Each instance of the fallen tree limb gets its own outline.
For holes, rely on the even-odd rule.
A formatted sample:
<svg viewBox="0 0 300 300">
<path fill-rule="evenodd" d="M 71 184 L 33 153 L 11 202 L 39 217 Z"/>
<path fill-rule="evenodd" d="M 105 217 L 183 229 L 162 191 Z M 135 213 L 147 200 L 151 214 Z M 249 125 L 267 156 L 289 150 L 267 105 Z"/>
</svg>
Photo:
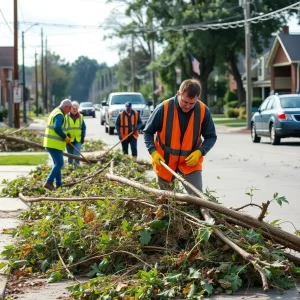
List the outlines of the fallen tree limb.
<svg viewBox="0 0 300 300">
<path fill-rule="evenodd" d="M 26 202 L 32 202 L 51 201 L 55 202 L 60 201 L 68 202 L 75 201 L 88 201 L 107 200 L 105 199 L 111 200 L 115 200 L 116 198 L 117 197 L 85 197 L 67 198 L 63 198 L 45 197 L 29 198 L 25 197 L 22 193 L 18 193 L 20 194 L 18 195 L 20 199 Z M 117 199 L 119 199 L 125 201 L 131 201 L 136 200 L 134 201 L 142 200 L 144 199 L 134 198 L 121 198 L 123 197 Z"/>
<path fill-rule="evenodd" d="M 33 147 L 39 148 L 45 151 L 46 151 L 44 147 L 40 144 L 33 142 L 10 136 L 2 134 L 0 134 L 0 139 L 4 139 L 15 142 L 20 143 Z M 73 158 L 84 162 L 86 163 L 86 160 L 79 156 L 74 155 L 64 152 L 63 151 L 63 155 L 67 157 Z M 96 163 L 100 160 L 96 159 L 90 159 L 88 160 L 92 163 Z"/>
<path fill-rule="evenodd" d="M 219 204 L 213 202 L 207 201 L 208 197 L 206 196 L 202 198 L 185 194 L 176 193 L 164 190 L 158 190 L 154 188 L 148 187 L 138 183 L 119 176 L 107 173 L 105 176 L 110 180 L 120 182 L 134 187 L 140 190 L 162 196 L 172 197 L 179 201 L 187 202 L 187 203 L 191 204 L 205 207 L 217 212 L 227 215 L 235 219 L 240 220 L 245 223 L 251 227 L 260 228 L 267 232 L 271 235 L 281 239 L 281 243 L 282 245 L 297 251 L 300 252 L 300 238 L 290 233 L 277 228 L 267 223 L 260 221 L 252 216 L 235 211 L 227 208 Z"/>
</svg>

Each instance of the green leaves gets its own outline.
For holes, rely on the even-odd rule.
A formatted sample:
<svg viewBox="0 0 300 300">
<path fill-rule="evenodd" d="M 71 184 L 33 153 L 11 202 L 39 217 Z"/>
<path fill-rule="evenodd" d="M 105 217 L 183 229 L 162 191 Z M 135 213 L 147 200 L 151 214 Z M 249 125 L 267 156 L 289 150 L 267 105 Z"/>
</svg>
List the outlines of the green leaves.
<svg viewBox="0 0 300 300">
<path fill-rule="evenodd" d="M 286 199 L 286 197 L 284 196 L 279 196 L 277 192 L 273 195 L 273 201 L 276 201 L 281 207 L 282 205 L 282 203 L 289 203 Z"/>
<path fill-rule="evenodd" d="M 149 241 L 150 243 L 151 237 L 151 231 L 148 229 L 144 229 L 142 230 L 141 230 L 139 234 L 140 234 L 140 238 L 139 240 L 142 245 L 148 245 Z"/>
</svg>

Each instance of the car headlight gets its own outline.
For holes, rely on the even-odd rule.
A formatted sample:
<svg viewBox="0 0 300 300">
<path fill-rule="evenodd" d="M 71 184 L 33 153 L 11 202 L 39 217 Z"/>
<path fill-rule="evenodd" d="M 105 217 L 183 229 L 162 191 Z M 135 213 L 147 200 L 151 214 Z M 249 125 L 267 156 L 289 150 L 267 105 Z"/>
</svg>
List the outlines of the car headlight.
<svg viewBox="0 0 300 300">
<path fill-rule="evenodd" d="M 109 116 L 113 117 L 117 117 L 118 114 L 118 110 L 113 110 L 109 112 Z"/>
<path fill-rule="evenodd" d="M 148 110 L 143 110 L 143 117 L 149 117 L 150 115 L 150 110 L 146 109 Z"/>
</svg>

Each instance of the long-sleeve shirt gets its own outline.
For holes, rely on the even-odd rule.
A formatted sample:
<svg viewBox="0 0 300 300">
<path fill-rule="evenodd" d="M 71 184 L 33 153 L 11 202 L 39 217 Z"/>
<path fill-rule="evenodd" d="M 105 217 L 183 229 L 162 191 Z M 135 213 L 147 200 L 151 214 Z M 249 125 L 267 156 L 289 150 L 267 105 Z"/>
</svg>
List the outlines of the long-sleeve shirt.
<svg viewBox="0 0 300 300">
<path fill-rule="evenodd" d="M 147 148 L 150 154 L 156 150 L 154 142 L 154 134 L 161 131 L 163 122 L 164 114 L 164 104 L 162 103 L 158 105 L 149 118 L 143 131 L 144 133 L 144 140 Z M 199 149 L 204 157 L 214 145 L 217 139 L 216 131 L 209 109 L 205 105 L 205 114 L 201 130 L 202 136 L 204 140 L 200 147 L 192 150 L 194 151 Z M 178 111 L 178 115 L 179 119 L 181 134 L 181 141 L 188 125 L 189 119 L 193 111 L 193 109 L 186 113 L 182 111 L 179 105 L 177 95 L 172 99 L 175 99 L 175 104 Z"/>
<path fill-rule="evenodd" d="M 140 117 L 140 114 L 138 114 L 137 126 L 131 123 L 131 116 L 136 112 L 133 110 L 131 110 L 131 114 L 129 114 L 126 112 L 125 111 L 125 115 L 128 119 L 128 132 L 131 133 L 136 126 L 136 130 L 139 130 L 142 126 L 143 124 Z M 120 114 L 119 114 L 116 120 L 116 130 L 118 135 L 120 135 Z"/>
<path fill-rule="evenodd" d="M 54 123 L 53 128 L 56 133 L 62 138 L 64 139 L 66 138 L 66 134 L 63 131 L 62 127 L 64 123 L 64 115 L 59 114 L 55 116 L 53 122 L 54 120 Z M 62 112 L 63 114 L 63 111 Z"/>
</svg>

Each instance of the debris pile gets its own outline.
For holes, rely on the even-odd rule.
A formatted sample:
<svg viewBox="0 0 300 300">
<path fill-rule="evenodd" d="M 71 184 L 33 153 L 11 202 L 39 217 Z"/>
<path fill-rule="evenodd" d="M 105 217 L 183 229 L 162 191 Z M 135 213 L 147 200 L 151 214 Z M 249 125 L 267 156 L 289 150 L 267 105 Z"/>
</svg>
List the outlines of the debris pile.
<svg viewBox="0 0 300 300">
<path fill-rule="evenodd" d="M 199 299 L 204 295 L 223 293 L 231 294 L 243 287 L 261 286 L 265 291 L 273 287 L 281 291 L 294 287 L 297 277 L 300 273 L 299 259 L 289 253 L 290 249 L 300 252 L 300 239 L 297 235 L 282 231 L 276 224 L 268 224 L 263 221 L 269 205 L 283 204 L 287 202 L 284 197 L 274 195 L 274 201 L 263 203 L 257 218 L 245 215 L 239 209 L 233 210 L 220 205 L 215 197 L 208 191 L 204 194 L 193 196 L 183 193 L 179 185 L 174 192 L 161 191 L 147 171 L 152 167 L 144 162 L 135 161 L 123 156 L 118 150 L 99 157 L 87 157 L 91 161 L 98 162 L 91 165 L 83 164 L 75 170 L 68 166 L 63 170 L 64 188 L 50 193 L 41 186 L 49 172 L 49 166 L 40 166 L 29 175 L 9 182 L 2 192 L 3 196 L 20 196 L 22 200 L 31 205 L 29 210 L 21 214 L 24 224 L 10 233 L 18 237 L 18 243 L 7 248 L 3 254 L 10 259 L 8 267 L 16 278 L 37 274 L 45 274 L 50 282 L 58 281 L 64 278 L 73 278 L 76 282 L 69 289 L 75 299 L 167 299 L 178 298 Z M 76 277 L 80 275 L 88 275 L 91 279 L 86 282 L 79 282 Z"/>
</svg>

